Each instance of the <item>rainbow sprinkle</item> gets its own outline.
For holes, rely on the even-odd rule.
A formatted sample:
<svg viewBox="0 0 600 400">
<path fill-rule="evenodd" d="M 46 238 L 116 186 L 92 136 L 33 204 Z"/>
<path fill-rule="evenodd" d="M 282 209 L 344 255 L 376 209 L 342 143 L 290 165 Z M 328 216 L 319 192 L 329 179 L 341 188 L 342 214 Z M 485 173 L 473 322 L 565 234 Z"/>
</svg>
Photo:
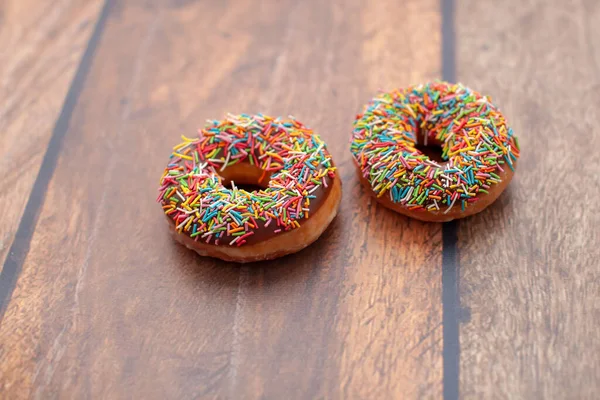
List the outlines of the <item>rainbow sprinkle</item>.
<svg viewBox="0 0 600 400">
<path fill-rule="evenodd" d="M 351 147 L 351 151 L 363 174 L 378 197 L 388 194 L 391 200 L 404 206 L 409 210 L 449 212 L 452 207 L 459 206 L 464 210 L 469 204 L 477 201 L 480 194 L 485 194 L 490 187 L 500 182 L 499 173 L 508 168 L 514 170 L 516 160 L 519 156 L 518 142 L 502 113 L 492 104 L 490 99 L 460 84 L 452 84 L 445 82 L 434 82 L 381 94 L 372 100 L 355 120 Z M 431 144 L 441 144 L 443 163 L 436 163 L 415 148 L 418 136 L 424 145 Z"/>
<path fill-rule="evenodd" d="M 194 139 L 182 136 L 183 142 L 174 147 L 169 163 L 161 178 L 158 199 L 166 215 L 173 220 L 177 231 L 188 235 L 195 240 L 217 245 L 222 244 L 239 246 L 259 241 L 256 232 L 268 232 L 268 236 L 300 227 L 299 221 L 308 218 L 315 206 L 311 207 L 311 200 L 321 196 L 335 177 L 335 169 L 330 155 L 321 139 L 308 128 L 291 117 L 287 119 L 273 118 L 259 114 L 253 116 L 242 114 L 237 116 L 229 115 L 222 121 L 209 121 Z M 235 187 L 231 189 L 224 187 L 218 171 L 239 163 L 245 163 L 258 167 L 271 177 L 267 188 L 251 192 Z"/>
</svg>

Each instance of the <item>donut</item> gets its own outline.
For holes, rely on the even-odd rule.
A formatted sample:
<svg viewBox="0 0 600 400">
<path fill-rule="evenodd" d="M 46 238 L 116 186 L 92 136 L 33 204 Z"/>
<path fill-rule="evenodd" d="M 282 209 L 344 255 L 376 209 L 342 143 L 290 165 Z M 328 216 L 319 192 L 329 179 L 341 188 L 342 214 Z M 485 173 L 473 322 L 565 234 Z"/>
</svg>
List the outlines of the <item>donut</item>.
<svg viewBox="0 0 600 400">
<path fill-rule="evenodd" d="M 492 102 L 490 98 L 459 84 L 444 82 L 433 82 L 381 93 L 368 103 L 355 119 L 351 143 L 351 152 L 362 184 L 382 205 L 404 215 L 424 221 L 444 222 L 466 217 L 479 212 L 495 201 L 512 179 L 519 155 L 518 141 L 512 130 L 507 124 L 504 116 Z M 417 146 L 441 147 L 441 161 L 437 162 L 423 153 Z"/>
<path fill-rule="evenodd" d="M 292 117 L 285 119 L 266 116 L 241 114 L 236 116 L 228 115 L 225 119 L 211 121 L 193 138 L 182 137 L 183 142 L 175 146 L 160 181 L 158 201 L 161 205 L 175 239 L 198 254 L 236 262 L 250 262 L 271 259 L 299 251 L 314 242 L 323 232 L 337 214 L 341 198 L 341 182 L 336 168 L 324 142 L 311 130 Z M 257 190 L 240 189 L 236 184 L 257 185 Z"/>
</svg>

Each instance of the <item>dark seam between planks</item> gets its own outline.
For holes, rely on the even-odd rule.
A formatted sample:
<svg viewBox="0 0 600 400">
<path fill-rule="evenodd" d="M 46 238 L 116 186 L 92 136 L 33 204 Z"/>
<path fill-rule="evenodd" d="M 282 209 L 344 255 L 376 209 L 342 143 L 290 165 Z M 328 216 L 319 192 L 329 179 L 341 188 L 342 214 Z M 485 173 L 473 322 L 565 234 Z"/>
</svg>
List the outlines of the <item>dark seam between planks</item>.
<svg viewBox="0 0 600 400">
<path fill-rule="evenodd" d="M 442 240 L 443 244 L 442 265 L 443 341 L 443 396 L 445 400 L 455 400 L 459 398 L 459 372 L 460 364 L 459 321 L 460 303 L 458 287 L 459 267 L 457 256 L 457 221 L 452 221 L 442 224 Z M 440 0 L 442 19 L 441 31 L 442 35 L 442 79 L 451 82 L 456 82 L 456 66 L 455 29 L 454 25 L 455 11 L 455 0 Z"/>
<path fill-rule="evenodd" d="M 98 19 L 68 91 L 59 116 L 54 126 L 46 151 L 17 230 L 0 275 L 0 325 L 1 323 L 26 257 L 29 251 L 32 237 L 36 227 L 42 205 L 44 201 L 49 183 L 54 173 L 64 138 L 68 129 L 73 112 L 83 88 L 108 16 L 111 0 L 105 0 Z"/>
</svg>

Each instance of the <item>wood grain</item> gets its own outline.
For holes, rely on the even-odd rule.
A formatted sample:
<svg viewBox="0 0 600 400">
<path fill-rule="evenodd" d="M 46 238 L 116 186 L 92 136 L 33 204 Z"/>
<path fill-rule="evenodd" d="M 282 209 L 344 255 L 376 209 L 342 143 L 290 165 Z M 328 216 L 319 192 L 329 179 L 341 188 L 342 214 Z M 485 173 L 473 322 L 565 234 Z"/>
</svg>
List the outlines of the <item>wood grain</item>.
<svg viewBox="0 0 600 400">
<path fill-rule="evenodd" d="M 348 142 L 353 114 L 357 112 L 361 103 L 392 82 L 402 85 L 415 80 L 432 79 L 439 73 L 439 37 L 430 34 L 440 25 L 437 1 L 399 3 L 386 1 L 376 10 L 358 2 L 316 2 L 299 6 L 292 13 L 295 17 L 288 25 L 292 33 L 281 49 L 286 64 L 278 84 L 270 89 L 275 101 L 270 108 L 280 113 L 292 108 L 296 116 L 309 121 L 327 140 L 344 178 L 344 196 L 340 215 L 316 246 L 295 256 L 261 268 L 242 269 L 234 331 L 234 350 L 237 365 L 233 385 L 238 398 L 247 391 L 266 398 L 407 398 L 440 397 L 442 388 L 440 276 L 441 252 L 440 226 L 411 221 L 379 207 L 360 186 L 351 163 Z M 317 46 L 307 49 L 301 44 L 317 40 Z M 299 276 L 289 279 L 290 268 L 296 268 Z M 403 48 L 403 58 L 391 49 Z"/>
<path fill-rule="evenodd" d="M 597 106 L 600 102 L 600 47 L 597 39 L 600 34 L 600 3 L 593 1 L 518 1 L 496 2 L 494 7 L 473 0 L 458 3 L 458 76 L 463 82 L 493 96 L 511 122 L 520 140 L 523 156 L 513 183 L 497 203 L 487 211 L 460 223 L 459 242 L 461 303 L 471 309 L 471 321 L 462 325 L 460 333 L 461 357 L 461 393 L 463 398 L 551 398 L 596 399 L 600 384 L 600 335 L 597 324 L 600 320 L 599 223 L 600 165 L 595 144 L 600 140 Z"/>
<path fill-rule="evenodd" d="M 54 125 L 58 117 L 71 81 L 74 75 L 99 13 L 102 0 L 64 0 L 8 0 L 0 2 L 0 130 L 0 182 L 3 189 L 0 193 L 0 271 L 3 265 L 36 177 Z"/>
<path fill-rule="evenodd" d="M 377 10 L 360 1 L 238 1 L 233 2 L 139 1 L 115 3 L 70 126 L 54 176 L 51 180 L 30 250 L 0 328 L 0 389 L 11 397 L 74 398 L 440 398 L 442 388 L 440 276 L 441 250 L 440 226 L 412 221 L 381 208 L 360 187 L 350 160 L 348 144 L 353 116 L 378 87 L 401 86 L 439 76 L 439 15 L 437 1 L 381 1 Z M 171 147 L 181 133 L 192 132 L 207 118 L 220 118 L 225 112 L 291 113 L 315 129 L 329 145 L 343 176 L 344 196 L 341 213 L 317 243 L 295 255 L 255 266 L 241 267 L 199 257 L 172 242 L 158 206 L 153 203 L 157 182 Z"/>
</svg>

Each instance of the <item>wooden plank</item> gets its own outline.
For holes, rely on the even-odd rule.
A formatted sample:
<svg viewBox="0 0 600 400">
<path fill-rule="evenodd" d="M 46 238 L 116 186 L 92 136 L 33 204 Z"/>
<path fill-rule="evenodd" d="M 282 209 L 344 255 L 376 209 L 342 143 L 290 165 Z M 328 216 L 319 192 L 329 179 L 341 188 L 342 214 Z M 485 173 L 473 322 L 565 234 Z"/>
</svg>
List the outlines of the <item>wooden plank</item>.
<svg viewBox="0 0 600 400">
<path fill-rule="evenodd" d="M 440 397 L 442 388 L 440 277 L 441 251 L 440 226 L 408 220 L 379 207 L 367 196 L 356 179 L 348 148 L 353 115 L 378 87 L 399 86 L 439 76 L 439 18 L 437 1 L 381 2 L 378 9 L 356 2 L 239 1 L 228 5 L 217 2 L 126 2 L 115 4 L 73 119 L 22 271 L 0 327 L 0 389 L 17 397 L 119 398 L 133 396 L 143 398 L 283 398 Z M 154 199 L 156 186 L 170 147 L 181 133 L 192 132 L 207 118 L 220 118 L 225 112 L 291 113 L 315 129 L 327 142 L 343 175 L 345 192 L 341 214 L 316 244 L 296 255 L 255 266 L 241 267 L 201 258 L 173 243 Z"/>
<path fill-rule="evenodd" d="M 439 14 L 438 1 L 379 2 L 376 8 L 362 2 L 298 2 L 287 25 L 290 31 L 280 49 L 281 77 L 269 88 L 273 101 L 269 108 L 281 113 L 290 110 L 307 121 L 325 137 L 341 169 L 344 182 L 344 195 L 340 215 L 318 243 L 297 255 L 260 268 L 242 268 L 234 328 L 234 355 L 233 384 L 238 399 L 249 390 L 261 398 L 440 398 L 442 389 L 441 264 L 441 225 L 411 221 L 381 207 L 367 195 L 357 180 L 348 147 L 352 117 L 378 89 L 436 78 L 440 69 Z M 307 48 L 305 44 L 316 40 L 318 45 Z"/>
<path fill-rule="evenodd" d="M 221 82 L 240 65 L 250 43 L 252 23 L 242 27 L 243 17 L 252 8 L 249 1 L 231 9 L 196 3 L 179 7 L 161 7 L 133 2 L 114 4 L 92 68 L 65 140 L 64 148 L 46 198 L 27 259 L 0 328 L 0 347 L 4 353 L 0 369 L 0 387 L 16 395 L 45 397 L 116 398 L 132 392 L 142 398 L 159 397 L 178 398 L 206 393 L 228 393 L 224 381 L 229 361 L 230 336 L 238 273 L 236 267 L 198 259 L 170 240 L 160 210 L 154 202 L 157 182 L 172 143 L 183 132 L 193 132 L 198 123 L 228 110 L 223 106 L 245 109 L 254 98 L 250 93 L 258 93 L 259 77 L 253 68 L 238 78 L 248 80 L 244 90 L 234 90 L 236 85 Z M 266 25 L 267 16 L 255 23 Z M 257 61 L 249 56 L 245 61 Z"/>
<path fill-rule="evenodd" d="M 520 140 L 522 155 L 517 173 L 507 192 L 487 211 L 460 223 L 459 239 L 461 303 L 471 309 L 471 321 L 462 325 L 460 333 L 461 357 L 460 394 L 465 398 L 596 398 L 600 385 L 600 332 L 597 326 L 600 315 L 600 274 L 598 269 L 600 208 L 598 201 L 600 165 L 594 145 L 600 137 L 597 121 L 598 88 L 600 84 L 600 47 L 597 42 L 600 24 L 600 8 L 597 2 L 533 1 L 515 1 L 487 3 L 471 0 L 457 3 L 458 53 L 458 76 L 465 83 L 492 95 L 507 115 Z"/>
<path fill-rule="evenodd" d="M 3 266 L 44 155 L 54 125 L 59 115 L 68 89 L 89 39 L 100 10 L 101 0 L 86 1 L 82 0 L 64 1 L 42 0 L 9 0 L 0 2 L 0 83 L 0 183 L 3 189 L 0 193 L 0 272 Z"/>
</svg>

